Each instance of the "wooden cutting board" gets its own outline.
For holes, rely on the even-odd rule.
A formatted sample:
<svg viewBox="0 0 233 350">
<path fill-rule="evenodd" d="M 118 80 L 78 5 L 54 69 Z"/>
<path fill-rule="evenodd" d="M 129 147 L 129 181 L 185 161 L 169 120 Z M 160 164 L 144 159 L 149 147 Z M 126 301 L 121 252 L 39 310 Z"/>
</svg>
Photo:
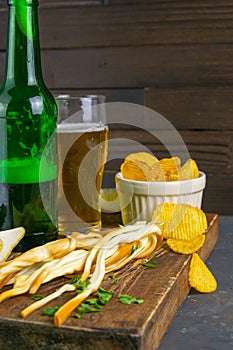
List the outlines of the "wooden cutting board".
<svg viewBox="0 0 233 350">
<path fill-rule="evenodd" d="M 70 316 L 61 327 L 55 327 L 52 318 L 41 314 L 41 310 L 36 311 L 23 320 L 19 315 L 20 311 L 32 302 L 32 297 L 27 294 L 7 300 L 0 304 L 0 350 L 12 349 L 49 350 L 65 350 L 69 349 L 82 350 L 132 350 L 156 350 L 163 336 L 190 290 L 188 282 L 188 273 L 191 256 L 176 254 L 170 251 L 165 242 L 154 254 L 152 258 L 156 260 L 156 269 L 145 268 L 141 264 L 135 265 L 128 265 L 115 274 L 120 283 L 111 285 L 112 280 L 107 275 L 102 285 L 106 289 L 114 291 L 114 298 L 98 313 L 86 314 L 81 320 Z M 214 214 L 207 214 L 208 222 L 208 228 L 206 240 L 204 245 L 198 253 L 205 262 L 214 247 L 218 237 L 218 216 Z M 117 296 L 121 293 L 145 299 L 143 304 L 124 305 L 119 302 Z M 66 278 L 60 278 L 40 288 L 39 293 L 45 295 L 52 292 L 64 282 Z M 67 294 L 50 303 L 46 307 L 61 305 L 74 294 Z"/>
</svg>

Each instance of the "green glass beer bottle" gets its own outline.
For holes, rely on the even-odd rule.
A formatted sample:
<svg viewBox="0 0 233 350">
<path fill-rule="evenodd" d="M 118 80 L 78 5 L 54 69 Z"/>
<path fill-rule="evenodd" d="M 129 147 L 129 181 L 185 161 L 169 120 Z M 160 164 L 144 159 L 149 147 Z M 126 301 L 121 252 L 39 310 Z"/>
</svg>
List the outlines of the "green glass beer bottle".
<svg viewBox="0 0 233 350">
<path fill-rule="evenodd" d="M 0 90 L 0 231 L 23 225 L 26 231 L 25 236 L 16 248 L 17 251 L 24 251 L 35 246 L 40 245 L 57 238 L 56 211 L 56 195 L 57 173 L 56 150 L 56 140 L 53 136 L 56 129 L 57 108 L 54 98 L 45 86 L 42 75 L 39 40 L 38 15 L 37 11 L 38 5 L 38 0 L 8 0 L 8 31 L 6 61 L 6 70 L 4 82 Z"/>
</svg>

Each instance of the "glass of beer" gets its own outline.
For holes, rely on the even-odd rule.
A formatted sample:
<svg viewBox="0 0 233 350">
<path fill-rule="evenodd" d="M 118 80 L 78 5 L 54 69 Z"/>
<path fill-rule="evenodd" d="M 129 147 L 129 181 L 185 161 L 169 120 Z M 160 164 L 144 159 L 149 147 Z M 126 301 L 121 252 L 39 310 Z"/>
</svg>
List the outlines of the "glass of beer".
<svg viewBox="0 0 233 350">
<path fill-rule="evenodd" d="M 101 227 L 101 221 L 100 192 L 104 168 L 107 156 L 108 134 L 108 128 L 106 124 L 105 107 L 105 97 L 101 95 L 88 95 L 77 97 L 72 97 L 68 95 L 60 95 L 55 97 L 58 108 L 57 140 L 58 144 L 58 227 L 60 235 L 70 235 L 73 231 L 85 232 L 92 226 Z"/>
</svg>

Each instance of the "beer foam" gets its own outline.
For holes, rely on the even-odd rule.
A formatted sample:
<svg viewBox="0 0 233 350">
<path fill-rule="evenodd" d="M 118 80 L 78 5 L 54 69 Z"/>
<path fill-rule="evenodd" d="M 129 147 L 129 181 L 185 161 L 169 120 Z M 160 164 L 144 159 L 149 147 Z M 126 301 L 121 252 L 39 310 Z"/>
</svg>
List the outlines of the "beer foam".
<svg viewBox="0 0 233 350">
<path fill-rule="evenodd" d="M 60 133 L 69 133 L 80 132 L 78 133 L 97 131 L 101 131 L 107 129 L 107 126 L 103 124 L 97 123 L 91 122 L 93 123 L 66 123 L 64 122 L 57 125 L 57 132 Z"/>
</svg>

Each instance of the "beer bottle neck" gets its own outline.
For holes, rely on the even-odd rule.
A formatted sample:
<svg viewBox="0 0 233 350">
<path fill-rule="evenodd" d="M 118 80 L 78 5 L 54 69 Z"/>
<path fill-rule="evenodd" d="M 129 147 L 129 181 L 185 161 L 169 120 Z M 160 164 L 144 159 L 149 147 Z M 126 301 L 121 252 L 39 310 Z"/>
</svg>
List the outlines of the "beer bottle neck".
<svg viewBox="0 0 233 350">
<path fill-rule="evenodd" d="M 41 67 L 40 49 L 39 40 L 38 18 L 37 9 L 37 0 L 8 0 L 9 9 L 8 16 L 8 29 L 7 48 L 6 65 L 5 84 L 8 85 L 21 87 L 26 86 L 41 85 L 43 82 Z"/>
</svg>

